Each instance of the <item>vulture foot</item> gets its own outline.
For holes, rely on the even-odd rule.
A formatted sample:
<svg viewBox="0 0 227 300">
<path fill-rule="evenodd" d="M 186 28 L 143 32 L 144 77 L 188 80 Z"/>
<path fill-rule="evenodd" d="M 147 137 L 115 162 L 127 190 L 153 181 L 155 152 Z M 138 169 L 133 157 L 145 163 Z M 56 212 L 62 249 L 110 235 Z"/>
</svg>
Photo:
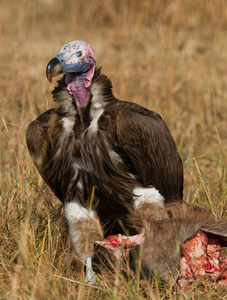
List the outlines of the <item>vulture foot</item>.
<svg viewBox="0 0 227 300">
<path fill-rule="evenodd" d="M 91 284 L 95 284 L 96 280 L 94 274 L 94 272 L 92 268 L 92 257 L 90 256 L 89 255 L 86 259 L 86 272 L 84 282 Z"/>
</svg>

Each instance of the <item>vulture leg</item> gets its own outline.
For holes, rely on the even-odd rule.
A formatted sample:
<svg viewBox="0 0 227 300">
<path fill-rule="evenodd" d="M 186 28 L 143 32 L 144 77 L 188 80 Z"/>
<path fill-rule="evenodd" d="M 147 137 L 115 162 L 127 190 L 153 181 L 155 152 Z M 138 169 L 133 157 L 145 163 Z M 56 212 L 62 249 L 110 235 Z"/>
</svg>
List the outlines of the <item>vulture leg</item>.
<svg viewBox="0 0 227 300">
<path fill-rule="evenodd" d="M 86 259 L 86 274 L 85 279 L 84 281 L 88 283 L 93 284 L 96 282 L 94 275 L 94 273 L 92 269 L 92 257 L 90 256 L 89 255 Z"/>
<path fill-rule="evenodd" d="M 98 216 L 94 210 L 89 210 L 82 206 L 78 200 L 74 200 L 68 203 L 65 203 L 65 215 L 68 222 L 69 232 L 72 244 L 78 256 L 86 265 L 86 274 L 85 281 L 89 281 L 91 283 L 94 281 L 92 267 L 92 258 L 94 254 L 94 245 L 95 241 L 103 239 L 103 233 Z"/>
</svg>

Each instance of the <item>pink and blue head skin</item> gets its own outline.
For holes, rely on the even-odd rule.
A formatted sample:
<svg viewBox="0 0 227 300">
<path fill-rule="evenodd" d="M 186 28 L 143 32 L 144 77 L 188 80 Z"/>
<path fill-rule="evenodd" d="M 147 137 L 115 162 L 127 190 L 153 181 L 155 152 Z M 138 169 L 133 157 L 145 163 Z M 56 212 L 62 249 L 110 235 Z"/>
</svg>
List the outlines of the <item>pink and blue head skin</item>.
<svg viewBox="0 0 227 300">
<path fill-rule="evenodd" d="M 83 41 L 77 40 L 68 43 L 63 46 L 58 52 L 57 56 L 50 61 L 47 66 L 46 71 L 46 76 L 51 83 L 52 78 L 60 74 L 65 73 L 65 81 L 69 92 L 73 97 L 77 105 L 78 106 L 82 107 L 86 106 L 89 100 L 89 96 L 91 81 L 93 77 L 95 69 L 96 63 L 96 59 L 94 51 L 92 47 L 88 44 Z"/>
</svg>

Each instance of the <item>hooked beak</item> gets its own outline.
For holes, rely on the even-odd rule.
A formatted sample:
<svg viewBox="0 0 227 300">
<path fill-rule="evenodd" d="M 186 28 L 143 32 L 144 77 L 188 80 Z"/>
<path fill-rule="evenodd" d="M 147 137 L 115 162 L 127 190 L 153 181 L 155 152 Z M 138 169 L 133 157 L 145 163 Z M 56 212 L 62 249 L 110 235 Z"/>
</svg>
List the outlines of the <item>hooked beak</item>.
<svg viewBox="0 0 227 300">
<path fill-rule="evenodd" d="M 52 81 L 52 77 L 54 77 L 62 73 L 63 73 L 63 66 L 60 60 L 56 57 L 52 59 L 51 59 L 47 66 L 46 70 L 46 74 L 47 78 L 51 83 Z"/>
</svg>

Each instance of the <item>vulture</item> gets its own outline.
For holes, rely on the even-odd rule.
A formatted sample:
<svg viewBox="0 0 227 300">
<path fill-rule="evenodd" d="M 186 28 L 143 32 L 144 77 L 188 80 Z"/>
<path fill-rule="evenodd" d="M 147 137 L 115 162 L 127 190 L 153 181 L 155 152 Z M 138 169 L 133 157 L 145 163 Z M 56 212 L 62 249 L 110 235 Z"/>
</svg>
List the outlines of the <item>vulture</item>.
<svg viewBox="0 0 227 300">
<path fill-rule="evenodd" d="M 53 192 L 64 205 L 70 238 L 76 254 L 84 262 L 90 266 L 94 252 L 94 242 L 102 239 L 109 234 L 119 233 L 122 228 L 130 230 L 127 224 L 127 216 L 131 207 L 138 209 L 145 203 L 153 203 L 162 207 L 167 203 L 174 201 L 181 201 L 183 197 L 183 166 L 176 145 L 166 124 L 158 114 L 132 102 L 118 100 L 112 93 L 112 84 L 109 78 L 101 72 L 101 68 L 96 67 L 96 58 L 93 48 L 83 41 L 77 40 L 65 44 L 48 64 L 46 70 L 47 79 L 51 82 L 54 76 L 64 74 L 52 92 L 55 106 L 42 114 L 28 126 L 26 134 L 27 147 L 34 163 L 39 173 Z"/>
</svg>

